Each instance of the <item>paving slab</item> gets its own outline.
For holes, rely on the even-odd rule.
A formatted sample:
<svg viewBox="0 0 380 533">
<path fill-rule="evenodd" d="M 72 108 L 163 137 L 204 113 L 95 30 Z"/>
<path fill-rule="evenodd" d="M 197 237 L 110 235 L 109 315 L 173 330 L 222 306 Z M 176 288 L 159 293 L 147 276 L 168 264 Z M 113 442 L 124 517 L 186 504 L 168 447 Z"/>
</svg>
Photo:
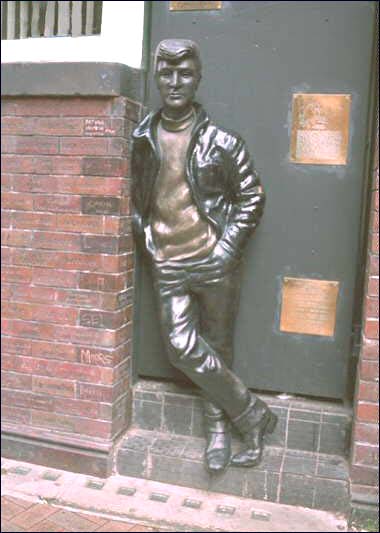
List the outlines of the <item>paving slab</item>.
<svg viewBox="0 0 380 533">
<path fill-rule="evenodd" d="M 43 527 L 38 531 L 190 531 L 283 532 L 322 532 L 347 531 L 346 517 L 335 513 L 222 494 L 126 476 L 113 475 L 106 480 L 89 476 L 3 459 L 2 464 L 2 496 L 6 498 L 8 507 L 4 531 L 37 531 L 38 517 L 43 516 Z"/>
</svg>

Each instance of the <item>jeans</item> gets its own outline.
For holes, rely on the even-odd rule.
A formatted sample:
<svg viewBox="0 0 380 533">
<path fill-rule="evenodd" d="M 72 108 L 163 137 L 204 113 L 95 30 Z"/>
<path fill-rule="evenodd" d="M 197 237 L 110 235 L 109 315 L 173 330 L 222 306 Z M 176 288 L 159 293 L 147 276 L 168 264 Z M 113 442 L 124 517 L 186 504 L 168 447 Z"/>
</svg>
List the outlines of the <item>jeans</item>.
<svg viewBox="0 0 380 533">
<path fill-rule="evenodd" d="M 251 396 L 246 386 L 231 370 L 233 358 L 233 329 L 240 294 L 240 265 L 219 277 L 212 273 L 200 272 L 198 268 L 204 261 L 187 260 L 159 262 L 153 260 L 152 267 L 155 294 L 157 299 L 161 330 L 170 362 L 200 388 L 205 399 L 205 413 L 210 421 L 215 421 L 216 432 L 221 427 L 218 421 L 224 420 L 227 414 L 229 418 L 236 418 L 247 408 Z"/>
</svg>

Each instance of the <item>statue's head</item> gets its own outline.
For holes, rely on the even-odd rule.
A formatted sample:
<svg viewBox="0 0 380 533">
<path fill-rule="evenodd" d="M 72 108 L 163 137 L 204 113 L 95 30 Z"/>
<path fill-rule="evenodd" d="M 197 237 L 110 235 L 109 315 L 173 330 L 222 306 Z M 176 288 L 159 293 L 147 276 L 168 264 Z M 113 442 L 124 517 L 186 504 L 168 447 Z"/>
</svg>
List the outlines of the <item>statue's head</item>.
<svg viewBox="0 0 380 533">
<path fill-rule="evenodd" d="M 167 39 L 160 42 L 156 49 L 154 59 L 154 68 L 155 78 L 166 112 L 179 115 L 187 110 L 191 106 L 193 99 L 201 78 L 201 63 L 198 45 L 194 41 L 183 39 Z"/>
</svg>

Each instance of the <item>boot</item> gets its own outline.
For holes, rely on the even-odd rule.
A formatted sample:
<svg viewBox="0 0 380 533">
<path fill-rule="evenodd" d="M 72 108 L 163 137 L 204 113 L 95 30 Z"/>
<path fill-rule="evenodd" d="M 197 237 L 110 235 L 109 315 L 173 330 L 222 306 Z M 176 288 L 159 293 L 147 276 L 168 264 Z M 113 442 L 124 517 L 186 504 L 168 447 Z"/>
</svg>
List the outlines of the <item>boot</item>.
<svg viewBox="0 0 380 533">
<path fill-rule="evenodd" d="M 206 429 L 206 437 L 205 462 L 207 470 L 212 474 L 220 473 L 223 472 L 230 462 L 231 454 L 231 439 L 230 426 L 225 416 L 223 411 L 208 402 L 206 403 L 204 416 Z"/>
<path fill-rule="evenodd" d="M 244 444 L 243 450 L 233 456 L 230 466 L 251 467 L 256 466 L 261 462 L 264 445 L 264 436 L 269 433 L 273 432 L 277 424 L 278 418 L 269 408 L 266 403 L 258 398 L 251 396 L 250 404 L 244 412 L 233 420 L 233 422 L 242 435 Z"/>
</svg>

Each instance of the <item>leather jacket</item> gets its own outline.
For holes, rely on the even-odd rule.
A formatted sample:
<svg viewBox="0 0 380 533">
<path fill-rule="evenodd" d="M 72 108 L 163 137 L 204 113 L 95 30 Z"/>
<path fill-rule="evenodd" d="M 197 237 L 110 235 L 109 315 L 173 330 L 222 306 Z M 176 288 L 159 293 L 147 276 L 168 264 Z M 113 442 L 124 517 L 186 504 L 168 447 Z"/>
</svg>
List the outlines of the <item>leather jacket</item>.
<svg viewBox="0 0 380 533">
<path fill-rule="evenodd" d="M 187 154 L 186 174 L 194 200 L 201 214 L 216 231 L 218 242 L 227 253 L 235 258 L 239 259 L 248 238 L 260 221 L 265 201 L 265 194 L 244 142 L 239 135 L 221 128 L 213 124 L 203 108 L 194 102 L 196 117 Z M 137 127 L 133 132 L 132 161 L 131 171 L 132 175 L 132 227 L 136 244 L 144 251 L 153 252 L 145 236 L 145 229 L 149 226 L 154 185 L 160 166 L 160 156 L 156 133 L 160 115 L 160 111 L 150 113 Z"/>
</svg>

